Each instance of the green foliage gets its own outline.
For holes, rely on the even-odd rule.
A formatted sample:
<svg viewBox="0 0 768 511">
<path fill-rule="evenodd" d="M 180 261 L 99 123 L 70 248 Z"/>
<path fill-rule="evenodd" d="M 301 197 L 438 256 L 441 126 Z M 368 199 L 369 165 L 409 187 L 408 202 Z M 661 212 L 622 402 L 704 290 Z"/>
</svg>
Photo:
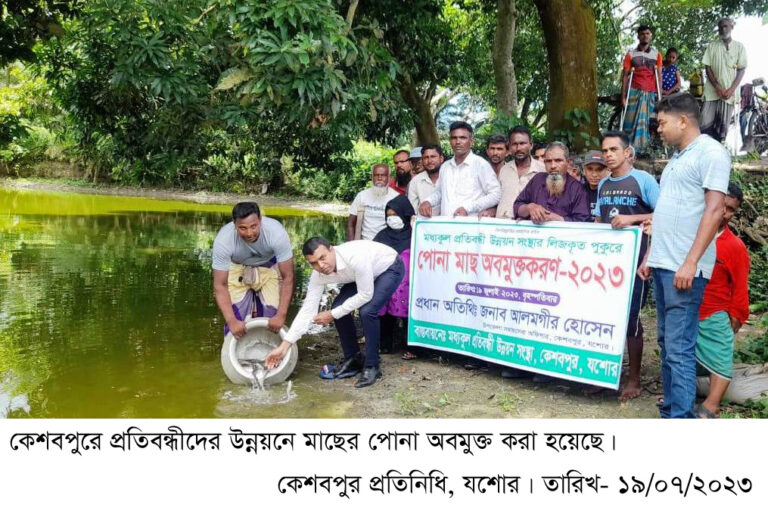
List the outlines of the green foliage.
<svg viewBox="0 0 768 511">
<path fill-rule="evenodd" d="M 567 145 L 572 149 L 577 149 L 583 147 L 591 148 L 600 147 L 599 139 L 591 135 L 587 130 L 591 120 L 589 113 L 580 109 L 566 111 L 565 118 L 571 124 L 570 128 L 557 130 L 552 133 L 555 140 L 559 140 Z"/>
<path fill-rule="evenodd" d="M 15 0 L 0 6 L 0 67 L 18 60 L 27 61 L 34 60 L 35 56 L 33 48 L 38 39 L 46 39 L 61 34 L 63 29 L 60 23 L 60 18 L 70 16 L 77 12 L 79 5 L 83 2 L 76 0 Z"/>
<path fill-rule="evenodd" d="M 370 185 L 372 166 L 377 163 L 386 163 L 391 166 L 392 158 L 396 149 L 377 145 L 369 142 L 357 141 L 351 152 L 335 157 L 334 162 L 335 171 L 323 172 L 311 168 L 293 169 L 293 162 L 286 162 L 285 168 L 286 176 L 286 190 L 317 199 L 333 199 L 347 202 L 354 198 L 356 194 Z"/>
<path fill-rule="evenodd" d="M 23 124 L 22 119 L 17 115 L 9 113 L 0 113 L 0 146 L 5 145 L 22 137 L 27 134 L 26 128 Z"/>
<path fill-rule="evenodd" d="M 768 332 L 764 334 L 750 339 L 743 345 L 734 351 L 734 360 L 739 363 L 754 364 L 761 364 L 768 363 Z M 760 325 L 764 330 L 768 325 L 768 319 L 764 316 L 760 321 Z"/>
</svg>

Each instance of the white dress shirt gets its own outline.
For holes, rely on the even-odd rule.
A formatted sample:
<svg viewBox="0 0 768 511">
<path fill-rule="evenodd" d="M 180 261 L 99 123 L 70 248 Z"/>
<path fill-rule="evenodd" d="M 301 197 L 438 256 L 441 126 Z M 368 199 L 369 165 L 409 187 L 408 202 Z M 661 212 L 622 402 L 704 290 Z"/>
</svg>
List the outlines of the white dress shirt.
<svg viewBox="0 0 768 511">
<path fill-rule="evenodd" d="M 427 171 L 422 171 L 422 172 L 413 177 L 410 183 L 409 183 L 407 195 L 416 212 L 418 212 L 419 205 L 423 202 L 428 201 L 436 189 L 439 184 L 439 176 L 437 181 L 433 183 Z M 440 207 L 433 205 L 433 216 L 440 216 Z"/>
<path fill-rule="evenodd" d="M 357 286 L 357 293 L 340 305 L 330 311 L 335 320 L 343 317 L 369 302 L 373 296 L 375 279 L 390 267 L 398 256 L 395 250 L 384 244 L 367 240 L 356 240 L 334 246 L 336 258 L 336 271 L 328 275 L 325 275 L 313 270 L 307 286 L 307 293 L 301 308 L 297 314 L 284 340 L 291 343 L 297 342 L 301 336 L 305 334 L 318 311 L 319 305 L 326 285 L 333 283 L 345 284 L 355 282 Z"/>
<path fill-rule="evenodd" d="M 486 160 L 470 151 L 464 161 L 460 164 L 456 163 L 455 157 L 442 164 L 440 171 L 440 178 L 435 191 L 430 198 L 429 201 L 433 208 L 439 207 L 443 216 L 452 216 L 456 210 L 462 207 L 470 214 L 476 214 L 481 211 L 497 205 L 501 196 L 501 189 L 496 175 L 491 166 Z"/>
</svg>

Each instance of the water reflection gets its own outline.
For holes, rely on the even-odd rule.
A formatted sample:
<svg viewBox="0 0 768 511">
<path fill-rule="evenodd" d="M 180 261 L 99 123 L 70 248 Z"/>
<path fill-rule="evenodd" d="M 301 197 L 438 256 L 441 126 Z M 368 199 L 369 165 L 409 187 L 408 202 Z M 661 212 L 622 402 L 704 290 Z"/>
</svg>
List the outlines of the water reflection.
<svg viewBox="0 0 768 511">
<path fill-rule="evenodd" d="M 211 294 L 210 250 L 217 231 L 228 219 L 229 207 L 200 205 L 155 200 L 0 190 L 0 376 L 15 374 L 14 396 L 26 396 L 32 417 L 213 417 L 225 391 L 232 391 L 218 363 L 223 323 Z M 297 263 L 298 297 L 302 292 L 311 269 L 299 259 L 301 243 L 311 235 L 322 235 L 337 243 L 344 237 L 343 220 L 315 214 L 297 215 L 295 210 L 271 212 L 268 208 L 266 213 L 279 219 L 290 234 Z M 10 416 L 28 416 L 23 407 L 9 412 Z M 248 414 L 259 414 L 257 409 L 249 408 Z"/>
</svg>

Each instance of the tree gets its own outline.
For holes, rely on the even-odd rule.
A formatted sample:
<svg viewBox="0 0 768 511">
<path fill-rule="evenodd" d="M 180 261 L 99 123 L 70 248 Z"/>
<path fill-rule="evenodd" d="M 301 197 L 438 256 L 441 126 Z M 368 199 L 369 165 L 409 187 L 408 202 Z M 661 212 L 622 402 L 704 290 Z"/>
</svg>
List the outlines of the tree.
<svg viewBox="0 0 768 511">
<path fill-rule="evenodd" d="M 61 23 L 62 18 L 69 17 L 76 13 L 82 2 L 77 0 L 64 1 L 50 0 L 17 0 L 0 6 L 0 68 L 17 60 L 26 61 L 32 61 L 35 57 L 33 48 L 38 39 L 47 39 L 63 34 L 63 29 Z"/>
<path fill-rule="evenodd" d="M 517 13 L 515 7 L 515 0 L 498 0 L 498 10 L 493 49 L 493 62 L 496 91 L 496 104 L 499 111 L 506 117 L 518 114 L 518 103 L 517 86 L 514 63 L 512 59 L 515 40 Z"/>
<path fill-rule="evenodd" d="M 596 44 L 596 22 L 593 8 L 584 0 L 534 0 L 541 22 L 546 43 L 549 69 L 549 94 L 547 114 L 547 127 L 549 132 L 563 131 L 570 132 L 575 128 L 573 119 L 569 112 L 578 111 L 586 113 L 589 117 L 580 128 L 588 137 L 597 136 L 599 132 L 597 123 Z M 579 137 L 574 139 L 577 150 L 583 148 L 586 143 L 586 137 Z"/>
<path fill-rule="evenodd" d="M 415 128 L 417 144 L 436 143 L 439 139 L 431 105 L 439 85 L 443 85 L 460 75 L 462 61 L 454 46 L 455 36 L 443 12 L 443 0 L 415 0 L 407 3 L 396 0 L 383 0 L 375 2 L 367 2 L 358 7 L 358 17 L 360 25 L 373 27 L 381 32 L 381 41 L 397 65 L 396 86 L 404 103 L 410 110 Z"/>
</svg>

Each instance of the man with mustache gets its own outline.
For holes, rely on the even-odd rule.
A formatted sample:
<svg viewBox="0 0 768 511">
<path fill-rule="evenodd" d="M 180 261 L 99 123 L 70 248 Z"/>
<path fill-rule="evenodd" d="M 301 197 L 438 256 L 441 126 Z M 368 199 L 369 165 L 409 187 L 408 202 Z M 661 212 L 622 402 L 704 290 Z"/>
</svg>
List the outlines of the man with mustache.
<svg viewBox="0 0 768 511">
<path fill-rule="evenodd" d="M 434 215 L 433 208 L 440 207 L 443 216 L 466 216 L 479 213 L 498 204 L 501 192 L 498 180 L 489 163 L 483 158 L 471 152 L 474 139 L 472 126 L 462 120 L 451 124 L 449 128 L 451 146 L 455 156 L 441 166 L 441 174 L 435 191 L 429 199 L 419 205 L 419 214 L 428 218 Z"/>
<path fill-rule="evenodd" d="M 549 221 L 564 221 L 589 222 L 591 217 L 588 208 L 587 195 L 582 185 L 568 174 L 568 166 L 569 150 L 562 142 L 551 142 L 544 155 L 545 173 L 538 173 L 533 177 L 515 200 L 513 208 L 514 218 L 525 219 L 530 219 L 536 224 L 542 224 Z"/>
<path fill-rule="evenodd" d="M 532 158 L 531 153 L 532 147 L 530 132 L 526 126 L 516 126 L 509 132 L 509 152 L 514 159 L 502 167 L 499 173 L 499 179 L 501 186 L 501 198 L 497 207 L 496 218 L 514 218 L 513 207 L 516 199 L 520 193 L 535 175 L 547 171 L 543 162 Z"/>
<path fill-rule="evenodd" d="M 700 132 L 698 103 L 690 93 L 681 93 L 668 96 L 658 103 L 659 121 L 658 132 L 664 143 L 676 149 L 662 173 L 660 191 L 652 222 L 653 238 L 645 260 L 638 270 L 638 275 L 645 281 L 653 274 L 654 291 L 657 307 L 657 326 L 662 368 L 663 402 L 660 412 L 662 418 L 695 418 L 696 376 L 695 350 L 697 342 L 699 311 L 707 281 L 711 278 L 716 261 L 715 237 L 723 217 L 731 167 L 731 157 L 722 145 Z"/>
<path fill-rule="evenodd" d="M 416 175 L 411 181 L 408 188 L 408 197 L 416 212 L 418 211 L 421 203 L 427 201 L 434 192 L 438 184 L 440 168 L 444 161 L 444 155 L 442 149 L 439 144 L 430 144 L 423 145 L 421 159 L 424 171 Z M 440 208 L 437 206 L 432 208 L 432 214 L 435 216 L 440 216 Z"/>
<path fill-rule="evenodd" d="M 704 102 L 701 113 L 701 132 L 709 135 L 720 143 L 725 139 L 732 116 L 736 99 L 735 92 L 744 76 L 747 60 L 745 48 L 740 42 L 732 40 L 731 35 L 735 23 L 729 18 L 722 18 L 718 23 L 718 30 L 719 38 L 711 43 L 705 51 L 702 62 L 706 70 L 707 80 L 704 86 Z"/>
<path fill-rule="evenodd" d="M 396 197 L 399 193 L 388 186 L 390 171 L 388 164 L 379 163 L 372 167 L 372 187 L 358 193 L 350 207 L 347 228 L 347 241 L 357 239 L 357 231 L 360 230 L 360 239 L 371 240 L 386 226 L 385 219 L 385 206 L 388 201 Z M 359 230 L 357 225 L 358 221 L 363 221 Z"/>
<path fill-rule="evenodd" d="M 651 27 L 647 25 L 640 25 L 637 29 L 638 45 L 627 52 L 623 61 L 621 103 L 626 109 L 622 130 L 628 134 L 632 143 L 637 149 L 642 150 L 651 143 L 651 136 L 649 124 L 654 112 L 655 101 L 662 99 L 657 97 L 661 80 L 662 56 L 655 48 L 651 47 L 653 32 Z"/>
<path fill-rule="evenodd" d="M 400 194 L 406 194 L 407 192 L 408 186 L 413 174 L 413 168 L 411 160 L 409 158 L 409 151 L 402 149 L 393 154 L 393 161 L 395 169 L 395 177 L 390 180 L 389 187 Z"/>
<path fill-rule="evenodd" d="M 404 265 L 396 250 L 382 243 L 366 240 L 356 240 L 334 246 L 322 237 L 312 237 L 303 244 L 302 253 L 313 270 L 308 281 L 305 299 L 282 343 L 267 356 L 266 365 L 268 369 L 276 368 L 287 352 L 291 343 L 296 343 L 307 331 L 311 324 L 324 325 L 335 323 L 343 353 L 341 360 L 336 365 L 326 365 L 321 372 L 323 379 L 344 379 L 363 373 L 355 384 L 356 389 L 373 385 L 382 375 L 379 365 L 380 326 L 379 311 L 388 302 L 400 283 L 405 273 Z M 323 293 L 327 284 L 342 284 L 339 294 L 334 300 L 330 310 L 318 312 Z M 365 354 L 361 352 L 353 319 L 355 309 L 359 311 L 365 337 Z"/>
</svg>

